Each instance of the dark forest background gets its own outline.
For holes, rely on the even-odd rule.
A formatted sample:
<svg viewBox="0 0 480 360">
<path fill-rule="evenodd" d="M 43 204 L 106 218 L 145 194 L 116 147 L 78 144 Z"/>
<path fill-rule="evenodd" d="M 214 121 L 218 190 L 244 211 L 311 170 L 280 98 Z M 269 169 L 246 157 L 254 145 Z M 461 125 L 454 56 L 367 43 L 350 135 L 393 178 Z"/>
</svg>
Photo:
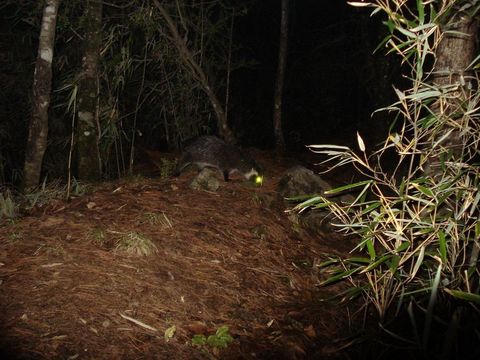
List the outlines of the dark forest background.
<svg viewBox="0 0 480 360">
<path fill-rule="evenodd" d="M 387 32 L 379 17 L 370 18 L 369 12 L 348 6 L 345 1 L 327 1 L 304 0 L 290 2 L 289 42 L 283 106 L 283 127 L 287 150 L 303 152 L 305 144 L 326 143 L 352 143 L 358 130 L 370 145 L 381 140 L 388 128 L 388 121 L 380 116 L 370 117 L 375 109 L 389 104 L 392 99 L 392 80 L 399 81 L 399 68 L 392 58 L 385 57 L 383 48 L 372 54 Z M 176 49 L 166 41 L 162 23 L 147 2 L 137 1 L 127 2 L 104 3 L 99 105 L 103 131 L 101 143 L 107 177 L 121 176 L 127 165 L 118 165 L 125 161 L 134 133 L 138 146 L 163 151 L 177 150 L 185 139 L 199 134 L 218 133 L 210 104 L 194 79 L 180 66 Z M 194 49 L 203 41 L 201 61 L 220 99 L 225 99 L 228 49 L 231 48 L 231 70 L 229 90 L 228 121 L 241 145 L 268 149 L 274 146 L 272 119 L 273 99 L 279 38 L 280 2 L 275 0 L 250 1 L 214 1 L 199 13 L 194 1 L 185 3 L 191 23 L 185 25 L 185 35 Z M 6 1 L 1 4 L 0 41 L 0 182 L 17 184 L 21 179 L 21 172 L 31 106 L 32 84 L 43 2 L 19 1 Z M 72 110 L 75 100 L 74 88 L 82 57 L 82 27 L 83 1 L 63 1 L 59 11 L 53 69 L 52 101 L 50 106 L 48 148 L 44 161 L 42 177 L 65 177 L 70 144 Z M 203 31 L 202 40 L 196 32 L 201 24 Z"/>
</svg>

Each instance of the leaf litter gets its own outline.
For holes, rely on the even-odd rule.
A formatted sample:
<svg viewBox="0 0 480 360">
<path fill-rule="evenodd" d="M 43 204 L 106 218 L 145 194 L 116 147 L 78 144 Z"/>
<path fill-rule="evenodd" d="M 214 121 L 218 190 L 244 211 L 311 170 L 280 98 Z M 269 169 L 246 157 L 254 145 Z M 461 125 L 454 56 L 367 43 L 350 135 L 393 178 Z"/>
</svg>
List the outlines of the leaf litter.
<svg viewBox="0 0 480 360">
<path fill-rule="evenodd" d="M 249 186 L 237 179 L 222 184 L 216 193 L 193 190 L 187 186 L 193 175 L 187 172 L 179 178 L 142 178 L 132 181 L 122 180 L 103 184 L 90 194 L 34 211 L 12 224 L 0 224 L 0 347 L 4 358 L 135 359 L 296 359 L 309 358 L 338 359 L 343 357 L 330 350 L 347 325 L 346 309 L 318 301 L 326 292 L 319 289 L 316 263 L 334 251 L 340 238 L 336 234 L 315 235 L 296 229 L 284 213 L 282 200 L 277 198 L 275 187 L 285 166 L 264 155 L 263 162 L 271 164 L 262 187 Z M 226 325 L 234 341 L 219 352 L 208 353 L 191 344 L 194 335 L 211 335 Z M 125 234 L 140 234 L 157 250 L 149 253 L 121 251 L 118 243 Z M 301 261 L 312 266 L 294 266 Z M 262 237 L 257 234 L 261 227 Z"/>
</svg>

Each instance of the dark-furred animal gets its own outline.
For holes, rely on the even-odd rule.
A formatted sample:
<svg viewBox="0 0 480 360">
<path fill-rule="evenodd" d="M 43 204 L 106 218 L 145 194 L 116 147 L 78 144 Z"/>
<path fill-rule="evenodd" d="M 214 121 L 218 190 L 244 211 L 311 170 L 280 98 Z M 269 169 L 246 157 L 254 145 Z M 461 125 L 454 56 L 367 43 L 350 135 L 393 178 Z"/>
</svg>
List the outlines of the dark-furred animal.
<svg viewBox="0 0 480 360">
<path fill-rule="evenodd" d="M 201 170 L 206 167 L 218 169 L 222 172 L 225 181 L 229 181 L 229 176 L 236 172 L 241 174 L 247 180 L 255 179 L 259 176 L 261 171 L 259 166 L 251 157 L 238 147 L 226 143 L 217 137 L 213 136 L 202 136 L 193 139 L 186 145 L 174 171 L 174 176 L 179 176 L 183 170 L 193 163 Z"/>
</svg>

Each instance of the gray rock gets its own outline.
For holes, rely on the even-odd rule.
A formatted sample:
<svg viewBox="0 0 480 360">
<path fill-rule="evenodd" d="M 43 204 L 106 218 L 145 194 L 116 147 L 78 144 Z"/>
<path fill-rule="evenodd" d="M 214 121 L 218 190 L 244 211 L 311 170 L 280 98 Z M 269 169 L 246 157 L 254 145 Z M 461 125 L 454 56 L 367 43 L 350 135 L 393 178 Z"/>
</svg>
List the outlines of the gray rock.
<svg viewBox="0 0 480 360">
<path fill-rule="evenodd" d="M 219 187 L 219 181 L 217 177 L 218 171 L 208 168 L 204 168 L 194 177 L 189 186 L 191 189 L 198 190 L 212 191 L 213 192 L 217 191 Z"/>
<path fill-rule="evenodd" d="M 278 186 L 278 192 L 282 197 L 287 198 L 305 195 L 315 195 L 313 194 L 323 195 L 325 191 L 331 189 L 332 186 L 312 171 L 302 166 L 295 166 L 286 171 L 280 180 Z"/>
<path fill-rule="evenodd" d="M 333 186 L 312 171 L 302 166 L 296 166 L 287 170 L 279 182 L 277 189 L 279 193 L 284 199 L 305 195 L 318 195 L 327 197 L 329 200 L 344 204 L 353 203 L 354 197 L 349 194 L 344 194 L 324 195 L 325 191 L 332 189 Z M 315 233 L 324 235 L 333 233 L 336 229 L 330 224 L 333 218 L 327 207 L 323 209 L 309 210 L 299 213 L 294 213 L 290 212 L 289 220 L 293 222 L 294 226 L 300 229 L 306 229 Z"/>
</svg>

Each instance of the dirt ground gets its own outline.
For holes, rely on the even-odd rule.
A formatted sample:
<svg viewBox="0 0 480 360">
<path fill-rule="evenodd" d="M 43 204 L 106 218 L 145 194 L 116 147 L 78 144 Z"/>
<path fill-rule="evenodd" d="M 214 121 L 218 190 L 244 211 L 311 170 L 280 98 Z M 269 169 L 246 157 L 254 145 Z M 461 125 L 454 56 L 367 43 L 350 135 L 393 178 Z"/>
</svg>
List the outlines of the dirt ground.
<svg viewBox="0 0 480 360">
<path fill-rule="evenodd" d="M 260 160 L 268 170 L 262 187 L 253 187 L 237 179 L 226 183 L 222 181 L 216 193 L 192 190 L 187 186 L 195 174 L 189 171 L 178 178 L 139 178 L 102 184 L 90 193 L 67 202 L 55 201 L 13 222 L 0 222 L 0 344 L 4 358 L 21 359 L 343 359 L 348 356 L 338 350 L 343 344 L 337 340 L 347 335 L 349 315 L 346 307 L 319 301 L 335 289 L 318 289 L 319 275 L 316 265 L 332 253 L 337 253 L 348 248 L 337 234 L 309 234 L 288 220 L 282 200 L 277 197 L 276 188 L 280 175 L 291 163 L 278 164 L 266 154 Z M 130 254 L 117 248 L 118 239 L 137 235 L 150 239 L 158 250 L 149 256 Z M 222 326 L 227 326 L 234 341 L 225 348 L 192 345 L 192 339 L 195 334 L 211 335 Z"/>
</svg>

